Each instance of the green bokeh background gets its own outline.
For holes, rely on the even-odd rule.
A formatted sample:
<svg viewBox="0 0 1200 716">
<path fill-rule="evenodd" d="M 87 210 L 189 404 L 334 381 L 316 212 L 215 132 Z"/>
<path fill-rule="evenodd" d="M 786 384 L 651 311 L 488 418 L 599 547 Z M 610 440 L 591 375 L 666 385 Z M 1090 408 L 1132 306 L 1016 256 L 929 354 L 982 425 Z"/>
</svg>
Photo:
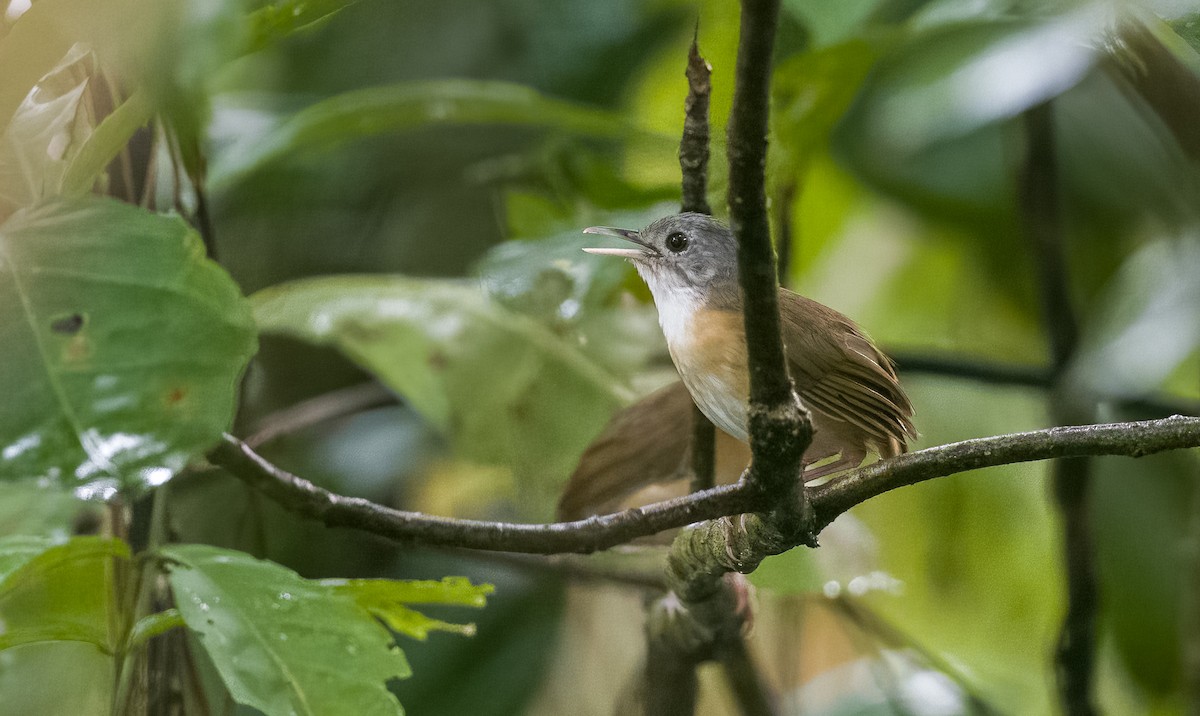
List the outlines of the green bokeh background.
<svg viewBox="0 0 1200 716">
<path fill-rule="evenodd" d="M 259 306 L 282 295 L 311 313 L 349 311 L 338 296 L 406 295 L 429 301 L 398 318 L 369 300 L 325 333 L 304 326 L 303 312 L 264 325 L 233 431 L 247 435 L 281 407 L 377 376 L 409 399 L 283 437 L 262 448 L 267 458 L 332 489 L 411 509 L 492 519 L 545 520 L 578 452 L 611 411 L 673 375 L 646 293 L 623 264 L 581 254 L 578 230 L 592 224 L 641 225 L 676 206 L 684 60 L 697 20 L 702 51 L 713 66 L 713 205 L 724 214 L 723 130 L 731 103 L 738 9 L 732 0 L 588 2 L 361 0 L 296 31 L 256 0 L 159 2 L 154 11 L 84 23 L 82 0 L 37 0 L 28 16 L 2 27 L 0 110 L 8 115 L 32 85 L 81 37 L 132 86 L 142 86 L 207 160 L 211 218 L 221 265 Z M 1200 194 L 1195 117 L 1200 101 L 1199 8 L 1180 3 L 869 0 L 785 0 L 777 48 L 768 186 L 774 223 L 788 221 L 796 238 L 786 276 L 793 288 L 853 316 L 886 350 L 1039 367 L 1049 362 L 1034 261 L 1021 230 L 1014 184 L 1026 144 L 1020 111 L 1052 99 L 1070 288 L 1083 333 L 1066 388 L 1102 421 L 1156 416 L 1124 407 L 1117 399 L 1154 397 L 1193 409 L 1200 397 Z M 1002 714 L 1054 713 L 1053 645 L 1064 607 L 1060 528 L 1042 463 L 965 474 L 886 494 L 852 511 L 822 537 L 822 549 L 770 559 L 756 577 L 761 615 L 753 637 L 766 671 L 806 713 L 969 713 L 968 693 Z M 170 527 L 177 540 L 228 546 L 280 562 L 306 576 L 468 577 L 497 585 L 472 639 L 441 634 L 403 645 L 415 676 L 393 686 L 410 714 L 613 713 L 642 649 L 637 592 L 562 579 L 501 561 L 414 549 L 299 521 L 216 470 L 191 472 L 169 484 Z M 1200 639 L 1200 461 L 1194 451 L 1141 460 L 1097 459 L 1091 504 L 1102 590 L 1098 698 L 1109 713 L 1181 713 L 1200 699 L 1183 663 L 1188 639 Z M 1050 425 L 1048 391 L 906 372 L 923 446 Z M 94 675 L 35 703 L 47 713 L 67 713 L 108 687 L 95 654 L 57 645 L 0 652 L 0 674 L 36 674 L 46 660 Z M 26 484 L 0 485 L 0 533 L 63 534 L 91 508 Z M 703 713 L 723 713 L 730 705 L 718 672 L 704 672 Z M 512 430 L 489 435 L 474 421 L 482 412 Z M 29 689 L 37 677 L 4 677 L 0 690 Z M 439 349 L 451 323 L 473 338 Z M 498 331 L 507 316 L 529 330 Z M 842 683 L 827 699 L 816 684 Z M 933 709 L 949 693 L 953 709 Z"/>
</svg>

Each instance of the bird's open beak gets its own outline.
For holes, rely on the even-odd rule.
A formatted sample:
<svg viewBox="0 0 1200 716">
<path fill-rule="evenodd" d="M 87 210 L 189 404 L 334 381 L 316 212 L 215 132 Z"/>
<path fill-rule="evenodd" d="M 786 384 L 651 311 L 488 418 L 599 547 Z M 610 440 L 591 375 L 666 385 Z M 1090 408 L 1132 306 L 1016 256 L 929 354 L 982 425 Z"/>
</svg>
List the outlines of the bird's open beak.
<svg viewBox="0 0 1200 716">
<path fill-rule="evenodd" d="M 632 242 L 643 248 L 637 249 L 613 248 L 583 248 L 586 253 L 615 256 L 631 259 L 647 259 L 658 255 L 657 251 L 642 239 L 637 231 L 610 227 L 597 226 L 584 229 L 583 234 L 596 234 L 616 236 Z"/>
</svg>

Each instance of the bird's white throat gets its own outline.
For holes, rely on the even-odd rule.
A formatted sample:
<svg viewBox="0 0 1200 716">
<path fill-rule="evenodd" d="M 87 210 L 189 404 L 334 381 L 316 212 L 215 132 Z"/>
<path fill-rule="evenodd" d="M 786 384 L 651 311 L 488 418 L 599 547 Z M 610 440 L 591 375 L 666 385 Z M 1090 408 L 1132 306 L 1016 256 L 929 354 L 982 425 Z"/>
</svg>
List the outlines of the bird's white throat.
<svg viewBox="0 0 1200 716">
<path fill-rule="evenodd" d="M 682 346 L 688 342 L 692 331 L 692 321 L 704 302 L 697 289 L 673 287 L 669 289 L 652 290 L 658 312 L 660 325 L 669 346 Z"/>
</svg>

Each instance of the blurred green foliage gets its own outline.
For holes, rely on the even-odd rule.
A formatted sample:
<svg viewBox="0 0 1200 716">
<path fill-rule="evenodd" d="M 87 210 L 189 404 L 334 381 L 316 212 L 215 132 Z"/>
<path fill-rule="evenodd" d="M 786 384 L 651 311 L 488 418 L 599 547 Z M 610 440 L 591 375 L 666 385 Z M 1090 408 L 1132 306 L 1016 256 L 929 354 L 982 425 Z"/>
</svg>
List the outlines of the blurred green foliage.
<svg viewBox="0 0 1200 716">
<path fill-rule="evenodd" d="M 554 713 L 561 692 L 592 695 L 580 710 L 611 713 L 642 648 L 638 620 L 627 613 L 590 633 L 590 615 L 619 613 L 526 566 L 393 546 L 299 522 L 217 470 L 184 469 L 224 428 L 247 434 L 298 401 L 371 378 L 391 389 L 399 404 L 309 425 L 262 448 L 271 461 L 337 490 L 412 509 L 494 518 L 545 520 L 577 456 L 616 408 L 673 376 L 646 292 L 623 264 L 581 254 L 585 225 L 641 226 L 677 205 L 684 57 L 697 19 L 701 49 L 714 68 L 712 196 L 720 214 L 725 178 L 723 135 L 732 95 L 738 3 L 717 0 L 428 2 L 376 0 L 118 0 L 99 13 L 81 0 L 0 3 L 0 264 L 2 385 L 11 399 L 0 410 L 0 530 L 0 647 L 0 697 L 27 713 L 100 713 L 114 698 L 123 640 L 136 631 L 127 605 L 124 542 L 66 536 L 97 530 L 97 506 L 28 482 L 53 473 L 73 487 L 100 475 L 129 494 L 159 484 L 156 535 L 184 544 L 166 549 L 181 618 L 199 635 L 188 648 L 209 701 L 284 713 L 309 682 L 281 683 L 272 663 L 323 664 L 332 632 L 364 649 L 341 676 L 370 680 L 369 688 L 321 683 L 391 714 L 397 707 L 383 684 L 415 665 L 415 678 L 389 687 L 413 713 Z M 1200 10 L 1166 2 L 967 0 L 785 0 L 776 60 L 768 189 L 775 223 L 788 221 L 795 239 L 787 274 L 793 287 L 854 317 L 887 348 L 1035 366 L 1048 362 L 1033 261 L 1020 225 L 1015 179 L 1026 147 L 1021 112 L 1051 102 L 1070 291 L 1084 332 L 1064 389 L 1098 419 L 1139 418 L 1119 401 L 1152 398 L 1193 406 L 1200 397 L 1200 143 L 1193 110 L 1200 106 Z M 1040 465 L 1016 465 L 938 481 L 871 500 L 831 527 L 820 550 L 774 557 L 755 577 L 763 620 L 754 638 L 772 682 L 807 713 L 928 713 L 1053 711 L 1051 651 L 1063 607 L 1059 528 Z M 1194 452 L 1146 460 L 1098 459 L 1092 509 L 1103 597 L 1100 699 L 1112 712 L 1180 713 L 1189 697 L 1183 657 L 1196 632 L 1199 462 Z M 907 374 L 923 445 L 1047 425 L 1048 391 Z M 439 634 L 392 652 L 390 628 L 415 633 L 456 623 L 459 611 L 418 616 L 371 589 L 301 579 L 465 576 L 499 585 L 470 640 Z M 249 662 L 219 639 L 261 627 L 289 638 L 259 645 Z M 793 624 L 795 605 L 835 594 L 855 609 L 831 610 L 836 630 L 812 614 Z M 228 276 L 252 299 L 262 342 L 234 412 L 234 384 L 253 348 L 248 308 Z M 281 592 L 311 595 L 294 622 L 269 622 Z M 114 393 L 101 357 L 132 367 L 130 384 Z M 203 258 L 199 238 L 172 211 L 191 217 L 213 242 L 220 267 Z M 138 606 L 143 630 L 174 626 L 173 613 Z M 254 608 L 210 628 L 216 598 Z M 89 428 L 141 440 L 82 442 Z M 820 685 L 841 679 L 851 687 L 822 702 Z M 72 367 L 82 335 L 97 362 Z M 165 404 L 182 380 L 195 402 Z M 81 198 L 90 189 L 128 202 Z"/>
</svg>

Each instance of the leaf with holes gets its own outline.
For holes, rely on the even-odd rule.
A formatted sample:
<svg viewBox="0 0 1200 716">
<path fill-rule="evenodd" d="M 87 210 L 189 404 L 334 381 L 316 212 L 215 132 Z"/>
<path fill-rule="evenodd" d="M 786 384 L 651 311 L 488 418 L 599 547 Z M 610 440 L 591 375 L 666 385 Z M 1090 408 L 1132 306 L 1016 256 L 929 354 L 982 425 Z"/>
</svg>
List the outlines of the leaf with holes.
<svg viewBox="0 0 1200 716">
<path fill-rule="evenodd" d="M 271 715 L 314 716 L 341 713 L 365 716 L 402 714 L 400 705 L 386 687 L 386 681 L 411 675 L 404 654 L 393 645 L 393 636 L 351 597 L 318 582 L 306 580 L 284 567 L 240 553 L 203 545 L 178 545 L 161 550 L 171 563 L 170 581 L 180 613 L 213 662 L 235 701 Z"/>
<path fill-rule="evenodd" d="M 0 226 L 0 363 L 0 391 L 7 397 L 0 409 L 0 479 L 36 478 L 60 482 L 88 495 L 106 495 L 119 488 L 134 490 L 165 481 L 216 440 L 231 421 L 238 377 L 256 347 L 250 311 L 237 287 L 223 270 L 205 258 L 199 237 L 180 219 L 156 215 L 131 206 L 101 199 L 78 199 L 19 212 Z"/>
<path fill-rule="evenodd" d="M 86 45 L 74 44 L 55 68 L 40 79 L 23 100 L 0 136 L 0 218 L 9 215 L 13 211 L 57 195 L 68 167 L 92 133 L 96 125 L 91 94 L 94 78 L 98 75 L 96 56 Z"/>
</svg>

